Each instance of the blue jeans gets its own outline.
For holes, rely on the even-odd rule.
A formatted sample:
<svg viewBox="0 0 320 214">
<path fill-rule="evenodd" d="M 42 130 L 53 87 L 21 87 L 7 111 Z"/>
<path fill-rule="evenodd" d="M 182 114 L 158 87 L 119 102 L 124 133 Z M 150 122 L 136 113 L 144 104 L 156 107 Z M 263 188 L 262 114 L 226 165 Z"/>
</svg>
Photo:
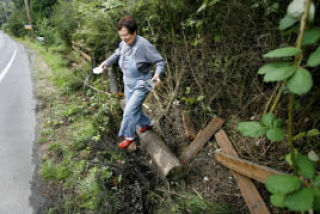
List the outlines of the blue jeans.
<svg viewBox="0 0 320 214">
<path fill-rule="evenodd" d="M 136 128 L 136 126 L 140 127 L 144 127 L 151 124 L 150 118 L 144 113 L 142 109 L 142 105 L 147 96 L 149 91 L 144 85 L 144 80 L 124 79 L 124 89 L 126 101 L 126 105 L 124 110 L 123 117 L 120 130 L 118 135 L 126 137 L 134 137 Z"/>
</svg>

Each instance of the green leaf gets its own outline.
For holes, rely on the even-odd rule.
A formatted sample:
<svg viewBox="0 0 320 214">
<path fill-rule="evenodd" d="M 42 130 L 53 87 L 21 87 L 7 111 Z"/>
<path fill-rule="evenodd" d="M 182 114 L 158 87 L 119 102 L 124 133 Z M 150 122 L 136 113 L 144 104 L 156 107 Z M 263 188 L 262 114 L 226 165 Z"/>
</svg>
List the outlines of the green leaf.
<svg viewBox="0 0 320 214">
<path fill-rule="evenodd" d="M 264 127 L 258 122 L 240 122 L 237 128 L 243 136 L 252 137 L 259 137 L 265 134 L 267 129 Z"/>
<path fill-rule="evenodd" d="M 266 64 L 265 65 L 261 67 L 258 71 L 258 74 L 264 74 L 271 71 L 276 70 L 279 68 L 286 67 L 290 65 L 292 63 L 288 62 L 276 62 L 272 63 Z"/>
<path fill-rule="evenodd" d="M 312 76 L 311 75 L 308 70 L 307 70 L 303 68 L 298 68 L 295 74 L 289 79 L 288 78 L 287 84 L 286 84 L 289 91 L 296 94 L 301 95 L 307 93 L 311 88 L 313 84 Z"/>
<path fill-rule="evenodd" d="M 188 95 L 188 93 L 189 95 L 191 91 L 191 87 L 186 87 L 185 93 Z"/>
<path fill-rule="evenodd" d="M 287 15 L 293 18 L 301 19 L 300 18 L 305 10 L 304 0 L 293 0 L 289 5 L 287 9 Z M 313 22 L 315 13 L 315 5 L 311 2 L 309 10 L 309 14 L 308 18 L 309 22 Z"/>
<path fill-rule="evenodd" d="M 269 114 L 265 114 L 262 116 L 261 123 L 267 127 L 270 128 L 272 127 L 272 124 L 275 119 L 274 115 L 271 113 L 267 113 Z"/>
<path fill-rule="evenodd" d="M 317 153 L 316 153 L 312 150 L 308 152 L 308 159 L 314 162 L 315 162 L 319 161 L 319 157 Z"/>
<path fill-rule="evenodd" d="M 285 30 L 290 27 L 294 25 L 299 19 L 296 19 L 291 17 L 287 15 L 283 18 L 282 18 L 279 24 L 279 30 L 283 31 L 284 30 Z"/>
<path fill-rule="evenodd" d="M 307 132 L 307 137 L 311 137 L 319 135 L 320 133 L 318 129 L 312 129 Z"/>
<path fill-rule="evenodd" d="M 282 67 L 272 71 L 267 72 L 264 77 L 264 81 L 266 82 L 273 81 L 279 81 L 284 80 L 288 78 L 294 74 L 296 70 L 296 67 L 294 66 L 289 66 L 287 67 Z"/>
<path fill-rule="evenodd" d="M 302 15 L 304 12 L 304 1 L 302 0 L 294 0 L 288 5 L 287 12 L 287 13 L 290 17 L 299 19 Z"/>
<path fill-rule="evenodd" d="M 276 49 L 271 51 L 266 54 L 263 55 L 264 58 L 269 58 L 284 57 L 295 56 L 301 53 L 301 49 L 294 47 L 285 47 L 287 48 L 282 48 Z"/>
<path fill-rule="evenodd" d="M 281 118 L 277 118 L 279 119 L 276 119 L 273 123 L 272 127 L 279 128 L 281 128 L 282 124 L 282 122 L 283 122 Z"/>
<path fill-rule="evenodd" d="M 311 53 L 308 59 L 307 64 L 310 67 L 315 67 L 319 65 L 320 63 L 320 46 L 312 53 Z"/>
<path fill-rule="evenodd" d="M 307 178 L 311 179 L 313 178 L 315 173 L 315 169 L 313 163 L 307 158 L 309 157 L 299 154 L 296 157 L 296 164 L 298 169 L 298 173 L 303 176 Z"/>
<path fill-rule="evenodd" d="M 266 128 L 262 126 L 259 122 L 240 122 L 237 127 L 238 131 L 244 136 L 253 137 L 259 137 L 265 134 L 266 132 Z"/>
<path fill-rule="evenodd" d="M 204 10 L 204 8 L 205 10 L 207 6 L 207 2 L 204 2 L 198 9 L 196 13 L 198 13 Z"/>
<path fill-rule="evenodd" d="M 209 6 L 213 6 L 220 2 L 222 0 L 211 0 L 208 5 Z"/>
<path fill-rule="evenodd" d="M 316 43 L 320 38 L 320 28 L 318 27 L 314 28 L 312 28 L 307 30 L 304 32 L 302 44 L 305 45 L 310 45 Z"/>
<path fill-rule="evenodd" d="M 308 19 L 308 20 L 311 24 L 314 20 L 315 14 L 315 6 L 313 2 L 311 2 L 309 10 Z"/>
<path fill-rule="evenodd" d="M 278 142 L 282 140 L 284 136 L 284 132 L 282 128 L 271 128 L 267 130 L 266 135 L 269 140 L 273 142 Z"/>
<path fill-rule="evenodd" d="M 313 188 L 314 200 L 313 205 L 313 209 L 317 211 L 320 211 L 320 190 L 316 188 Z"/>
<path fill-rule="evenodd" d="M 301 132 L 299 133 L 293 137 L 293 141 L 295 141 L 301 139 L 306 136 L 306 132 Z"/>
<path fill-rule="evenodd" d="M 285 207 L 284 202 L 285 195 L 283 194 L 274 194 L 270 196 L 270 198 L 271 204 L 277 207 Z"/>
<path fill-rule="evenodd" d="M 302 189 L 285 196 L 284 203 L 286 207 L 293 211 L 306 211 L 312 208 L 313 207 L 313 203 L 314 197 L 313 190 L 309 188 L 304 188 Z"/>
<path fill-rule="evenodd" d="M 320 187 L 320 173 L 319 176 L 318 174 L 314 180 L 314 186 L 319 187 Z"/>
<path fill-rule="evenodd" d="M 197 99 L 198 102 L 202 101 L 204 98 L 204 96 L 202 95 L 200 96 L 198 96 Z"/>
<path fill-rule="evenodd" d="M 289 175 L 272 175 L 268 177 L 265 184 L 268 191 L 272 193 L 276 194 L 280 193 L 285 194 L 295 191 L 299 189 L 301 185 L 301 181 L 300 180 L 297 176 Z"/>
</svg>

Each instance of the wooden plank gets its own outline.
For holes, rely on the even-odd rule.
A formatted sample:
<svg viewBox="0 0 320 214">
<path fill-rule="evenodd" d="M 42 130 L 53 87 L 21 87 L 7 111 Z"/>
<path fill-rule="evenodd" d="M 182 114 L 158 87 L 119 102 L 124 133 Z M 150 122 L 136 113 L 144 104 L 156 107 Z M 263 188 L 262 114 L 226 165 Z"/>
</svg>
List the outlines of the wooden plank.
<svg viewBox="0 0 320 214">
<path fill-rule="evenodd" d="M 170 174 L 173 174 L 178 173 L 182 170 L 182 166 L 179 160 L 171 151 L 162 140 L 153 130 L 149 130 L 143 133 L 139 133 L 138 129 L 136 132 L 140 139 L 140 141 L 143 146 L 151 157 L 155 166 L 156 166 L 158 170 L 164 177 Z M 125 105 L 125 101 L 123 98 L 120 102 L 121 107 L 124 109 Z"/>
<path fill-rule="evenodd" d="M 223 165 L 232 170 L 237 172 L 250 178 L 252 178 L 260 182 L 265 183 L 266 180 L 268 176 L 273 175 L 275 175 L 286 174 L 268 167 L 262 166 L 246 160 L 230 155 L 227 154 L 223 152 L 216 152 L 215 155 L 216 160 Z"/>
<path fill-rule="evenodd" d="M 184 127 L 186 137 L 190 139 L 190 140 L 194 140 L 194 139 L 196 136 L 196 132 L 194 126 L 191 121 L 189 116 L 187 112 L 183 110 L 182 112 L 181 110 L 181 114 Z"/>
<path fill-rule="evenodd" d="M 253 183 L 249 178 L 242 175 L 234 171 L 232 171 L 232 173 L 234 177 L 237 182 L 241 192 L 247 204 L 251 214 L 266 214 L 270 213 L 270 212 L 264 202 L 258 191 Z M 232 144 L 229 140 L 226 134 L 223 130 L 220 130 L 219 132 L 215 134 L 215 137 L 223 152 L 233 156 L 238 157 L 237 153 L 234 148 Z"/>
<path fill-rule="evenodd" d="M 206 128 L 202 130 L 198 133 L 196 137 L 183 151 L 179 158 L 180 160 L 183 164 L 187 164 L 191 159 L 195 157 L 198 152 L 202 149 L 205 144 L 214 134 L 216 132 L 220 129 L 224 121 L 220 118 L 218 117 L 214 117 L 206 127 Z"/>
</svg>

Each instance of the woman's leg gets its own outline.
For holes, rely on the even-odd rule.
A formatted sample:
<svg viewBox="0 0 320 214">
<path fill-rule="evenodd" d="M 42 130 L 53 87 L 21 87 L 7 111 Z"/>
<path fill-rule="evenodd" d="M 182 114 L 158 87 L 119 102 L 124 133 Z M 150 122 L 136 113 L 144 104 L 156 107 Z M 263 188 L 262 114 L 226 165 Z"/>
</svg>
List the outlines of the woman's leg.
<svg viewBox="0 0 320 214">
<path fill-rule="evenodd" d="M 148 91 L 143 88 L 142 89 L 138 89 L 134 90 L 129 99 L 127 99 L 126 107 L 125 108 L 122 121 L 120 130 L 118 135 L 121 136 L 130 137 L 134 137 L 135 133 L 136 126 L 141 119 L 143 124 L 146 123 L 147 125 L 151 123 L 150 119 L 145 115 L 143 117 L 142 105 L 146 97 L 147 97 Z"/>
<path fill-rule="evenodd" d="M 147 116 L 143 110 L 141 110 L 141 115 L 140 119 L 137 124 L 138 127 L 141 128 L 148 126 L 152 124 L 151 119 Z"/>
</svg>

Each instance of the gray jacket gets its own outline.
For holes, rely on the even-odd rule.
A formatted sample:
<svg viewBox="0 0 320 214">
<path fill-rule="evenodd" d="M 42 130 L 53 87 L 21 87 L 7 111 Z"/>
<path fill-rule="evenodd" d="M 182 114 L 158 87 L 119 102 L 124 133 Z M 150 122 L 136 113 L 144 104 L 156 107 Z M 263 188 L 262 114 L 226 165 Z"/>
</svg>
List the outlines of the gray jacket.
<svg viewBox="0 0 320 214">
<path fill-rule="evenodd" d="M 108 65 L 112 65 L 118 62 L 122 52 L 125 52 L 127 56 L 129 54 L 131 53 L 135 53 L 131 50 L 136 49 L 135 56 L 137 67 L 139 71 L 143 73 L 148 73 L 153 64 L 157 67 L 155 72 L 161 74 L 165 71 L 166 65 L 166 63 L 162 56 L 158 53 L 154 46 L 147 40 L 137 34 L 135 42 L 131 45 L 130 46 L 126 44 L 122 41 L 120 42 L 119 46 L 111 56 L 105 61 Z"/>
</svg>

